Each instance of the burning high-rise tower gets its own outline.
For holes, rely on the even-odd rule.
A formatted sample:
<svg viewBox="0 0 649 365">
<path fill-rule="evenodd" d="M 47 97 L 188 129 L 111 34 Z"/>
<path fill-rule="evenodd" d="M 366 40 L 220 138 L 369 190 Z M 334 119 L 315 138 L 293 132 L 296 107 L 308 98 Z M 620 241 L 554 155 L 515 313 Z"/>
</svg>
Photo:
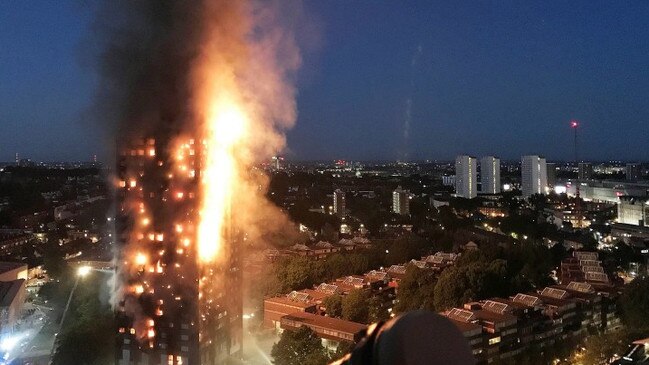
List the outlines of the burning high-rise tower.
<svg viewBox="0 0 649 365">
<path fill-rule="evenodd" d="M 241 353 L 242 334 L 241 299 L 241 276 L 237 236 L 228 228 L 221 243 L 228 252 L 227 259 L 199 264 L 201 251 L 196 244 L 200 223 L 200 208 L 201 156 L 205 147 L 189 138 L 176 146 L 173 154 L 166 152 L 170 149 L 169 140 L 149 138 L 137 140 L 121 151 L 118 168 L 118 194 L 119 198 L 118 229 L 123 256 L 119 264 L 123 281 L 122 297 L 118 305 L 118 343 L 117 364 L 216 364 L 231 356 Z"/>
<path fill-rule="evenodd" d="M 289 77 L 301 62 L 291 34 L 277 25 L 277 8 L 282 2 L 206 0 L 120 2 L 125 10 L 108 1 L 100 18 L 108 29 L 102 67 L 104 75 L 100 101 L 110 122 L 117 120 L 118 155 L 116 179 L 117 196 L 118 276 L 115 302 L 118 320 L 117 365 L 215 365 L 242 353 L 242 285 L 241 256 L 244 242 L 258 242 L 263 232 L 283 224 L 268 224 L 286 218 L 264 199 L 266 180 L 252 166 L 280 152 L 284 145 L 283 131 L 295 122 L 295 92 Z"/>
</svg>

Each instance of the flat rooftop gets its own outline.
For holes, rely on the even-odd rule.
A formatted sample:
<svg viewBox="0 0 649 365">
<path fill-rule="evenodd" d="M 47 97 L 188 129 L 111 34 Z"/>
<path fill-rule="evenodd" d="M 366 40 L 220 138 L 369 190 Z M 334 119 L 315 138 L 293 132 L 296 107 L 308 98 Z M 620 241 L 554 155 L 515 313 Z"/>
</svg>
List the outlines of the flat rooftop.
<svg viewBox="0 0 649 365">
<path fill-rule="evenodd" d="M 25 271 L 27 268 L 27 264 L 16 262 L 0 262 L 0 274 L 17 269 L 24 267 Z"/>
<path fill-rule="evenodd" d="M 478 324 L 474 323 L 459 321 L 452 318 L 446 317 L 464 334 L 474 332 L 481 332 L 482 330 L 482 326 Z"/>
<path fill-rule="evenodd" d="M 299 300 L 291 299 L 286 296 L 278 296 L 276 297 L 267 298 L 263 301 L 266 303 L 273 303 L 300 308 L 306 308 L 314 306 L 316 304 L 310 297 L 308 300 L 304 301 Z"/>
<path fill-rule="evenodd" d="M 283 316 L 282 319 L 296 321 L 308 326 L 320 327 L 350 334 L 356 334 L 366 329 L 367 325 L 350 321 L 303 312 L 298 312 Z"/>
<path fill-rule="evenodd" d="M 6 307 L 10 306 L 16 296 L 19 292 L 22 286 L 25 281 L 24 279 L 20 279 L 7 282 L 0 282 L 0 307 Z"/>
</svg>

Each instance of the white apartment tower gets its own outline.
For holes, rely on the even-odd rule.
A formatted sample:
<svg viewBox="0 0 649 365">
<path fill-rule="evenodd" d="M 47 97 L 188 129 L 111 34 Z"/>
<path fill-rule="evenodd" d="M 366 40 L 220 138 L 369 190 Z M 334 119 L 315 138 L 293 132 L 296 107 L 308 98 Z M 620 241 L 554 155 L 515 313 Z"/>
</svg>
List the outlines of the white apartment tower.
<svg viewBox="0 0 649 365">
<path fill-rule="evenodd" d="M 407 190 L 403 190 L 401 186 L 398 186 L 396 190 L 393 191 L 393 212 L 397 214 L 404 215 L 409 215 L 410 192 Z"/>
<path fill-rule="evenodd" d="M 497 194 L 501 192 L 500 175 L 500 159 L 492 156 L 486 156 L 481 158 L 480 164 L 481 170 L 481 192 L 487 194 Z"/>
<path fill-rule="evenodd" d="M 466 198 L 475 198 L 477 195 L 477 159 L 470 156 L 463 155 L 457 157 L 455 165 L 456 177 L 456 196 Z"/>
<path fill-rule="evenodd" d="M 346 211 L 345 192 L 339 189 L 336 189 L 333 194 L 333 206 L 334 212 L 337 216 L 342 217 L 346 216 Z"/>
<path fill-rule="evenodd" d="M 522 193 L 523 197 L 528 197 L 534 194 L 546 194 L 547 190 L 547 167 L 545 158 L 535 155 L 522 156 L 521 170 L 522 186 Z"/>
</svg>

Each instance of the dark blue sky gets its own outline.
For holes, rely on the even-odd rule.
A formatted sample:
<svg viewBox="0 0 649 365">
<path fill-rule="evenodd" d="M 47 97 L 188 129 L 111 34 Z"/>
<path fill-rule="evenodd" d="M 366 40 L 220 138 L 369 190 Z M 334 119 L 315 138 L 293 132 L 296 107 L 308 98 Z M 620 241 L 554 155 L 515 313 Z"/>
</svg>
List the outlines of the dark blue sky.
<svg viewBox="0 0 649 365">
<path fill-rule="evenodd" d="M 521 154 L 540 153 L 551 159 L 572 159 L 572 135 L 567 121 L 574 118 L 582 120 L 580 155 L 586 159 L 649 159 L 647 144 L 649 130 L 649 1 L 565 1 L 557 2 L 521 1 L 379 1 L 307 0 L 304 6 L 318 33 L 300 37 L 318 43 L 305 52 L 304 66 L 299 76 L 298 123 L 288 135 L 291 159 L 401 159 L 448 159 L 459 153 L 495 154 L 505 158 L 518 158 Z M 10 0 L 0 1 L 0 160 L 12 160 L 15 152 L 43 160 L 87 159 L 107 142 L 87 111 L 94 91 L 96 77 L 87 56 L 88 26 L 92 18 L 92 8 L 76 0 L 27 2 Z"/>
</svg>

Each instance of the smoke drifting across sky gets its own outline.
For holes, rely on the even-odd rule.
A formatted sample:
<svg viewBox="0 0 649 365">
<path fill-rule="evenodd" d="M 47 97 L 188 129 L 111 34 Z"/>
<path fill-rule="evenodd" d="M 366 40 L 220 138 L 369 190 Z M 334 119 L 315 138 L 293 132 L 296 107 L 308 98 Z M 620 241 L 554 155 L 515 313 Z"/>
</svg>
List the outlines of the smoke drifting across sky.
<svg viewBox="0 0 649 365">
<path fill-rule="evenodd" d="M 209 1 L 199 0 L 151 1 L 105 1 L 98 10 L 95 28 L 100 49 L 100 81 L 96 104 L 96 118 L 109 133 L 109 143 L 123 143 L 131 139 L 154 136 L 158 142 L 171 143 L 177 136 L 198 133 L 214 112 L 209 110 L 224 99 L 234 102 L 245 112 L 246 122 L 244 134 L 233 148 L 241 176 L 237 188 L 241 198 L 263 194 L 263 182 L 249 180 L 246 168 L 279 152 L 285 147 L 285 131 L 295 124 L 296 112 L 294 78 L 301 61 L 291 27 L 296 20 L 281 18 L 282 14 L 292 16 L 297 13 L 278 1 Z M 299 3 L 294 3 L 291 8 L 300 8 Z"/>
</svg>

